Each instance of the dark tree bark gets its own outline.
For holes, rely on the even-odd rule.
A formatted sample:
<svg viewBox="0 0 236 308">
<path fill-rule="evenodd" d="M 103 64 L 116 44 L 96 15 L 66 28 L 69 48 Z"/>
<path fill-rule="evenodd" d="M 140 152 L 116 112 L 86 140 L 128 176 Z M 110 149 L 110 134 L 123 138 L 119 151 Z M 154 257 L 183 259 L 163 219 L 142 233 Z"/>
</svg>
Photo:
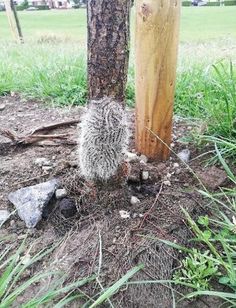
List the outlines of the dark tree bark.
<svg viewBox="0 0 236 308">
<path fill-rule="evenodd" d="M 88 14 L 88 79 L 89 99 L 99 99 L 105 96 L 113 97 L 119 101 L 124 101 L 125 95 L 125 90 L 127 79 L 128 62 L 129 52 L 129 19 L 131 0 L 88 0 L 87 6 Z"/>
</svg>

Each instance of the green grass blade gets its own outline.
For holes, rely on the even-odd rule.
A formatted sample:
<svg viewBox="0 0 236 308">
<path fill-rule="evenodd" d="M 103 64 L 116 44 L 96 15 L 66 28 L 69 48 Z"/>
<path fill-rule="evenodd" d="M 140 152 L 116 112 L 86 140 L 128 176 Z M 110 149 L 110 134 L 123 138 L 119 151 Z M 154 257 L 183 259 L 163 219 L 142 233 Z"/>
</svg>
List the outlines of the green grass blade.
<svg viewBox="0 0 236 308">
<path fill-rule="evenodd" d="M 91 308 L 96 307 L 101 304 L 117 292 L 128 280 L 144 267 L 143 265 L 139 265 L 130 270 L 129 272 L 120 279 L 113 285 L 106 290 L 105 291 L 90 307 Z"/>
</svg>

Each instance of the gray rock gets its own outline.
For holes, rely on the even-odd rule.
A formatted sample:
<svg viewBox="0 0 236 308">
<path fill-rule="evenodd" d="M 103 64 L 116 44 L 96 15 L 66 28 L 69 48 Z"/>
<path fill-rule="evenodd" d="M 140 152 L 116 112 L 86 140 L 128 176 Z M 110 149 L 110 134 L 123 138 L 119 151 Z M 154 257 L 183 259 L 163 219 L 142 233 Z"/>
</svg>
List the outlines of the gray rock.
<svg viewBox="0 0 236 308">
<path fill-rule="evenodd" d="M 8 196 L 9 201 L 13 203 L 17 210 L 19 216 L 25 223 L 28 228 L 34 228 L 41 219 L 43 210 L 47 205 L 52 197 L 55 191 L 59 185 L 59 182 L 55 179 L 49 181 L 32 186 L 22 188 L 14 192 L 11 192 Z"/>
<path fill-rule="evenodd" d="M 3 111 L 5 109 L 6 105 L 4 104 L 0 104 L 0 111 Z"/>
<path fill-rule="evenodd" d="M 57 189 L 55 193 L 56 199 L 61 199 L 67 196 L 67 192 L 66 189 Z"/>
<path fill-rule="evenodd" d="M 185 149 L 183 150 L 177 154 L 177 155 L 181 161 L 182 161 L 186 163 L 188 163 L 190 159 L 190 151 L 189 149 Z"/>
<path fill-rule="evenodd" d="M 10 216 L 10 212 L 7 210 L 0 210 L 0 229 L 1 227 L 7 220 Z"/>
</svg>

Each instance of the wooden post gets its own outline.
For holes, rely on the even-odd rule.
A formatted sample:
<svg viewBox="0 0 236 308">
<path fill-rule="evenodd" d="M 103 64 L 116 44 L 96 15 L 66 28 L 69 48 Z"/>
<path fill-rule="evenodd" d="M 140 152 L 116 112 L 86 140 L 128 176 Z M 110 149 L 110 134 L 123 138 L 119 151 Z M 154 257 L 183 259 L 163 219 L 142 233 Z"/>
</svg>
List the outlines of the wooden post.
<svg viewBox="0 0 236 308">
<path fill-rule="evenodd" d="M 164 160 L 168 159 L 170 153 L 168 147 L 163 144 L 154 134 L 155 134 L 165 143 L 169 146 L 171 142 L 173 107 L 176 73 L 177 53 L 179 38 L 179 29 L 181 0 L 136 0 L 136 38 L 135 55 L 136 85 L 136 150 L 150 158 Z"/>
<path fill-rule="evenodd" d="M 15 39 L 18 43 L 23 43 L 23 37 L 19 21 L 16 10 L 14 4 L 13 0 L 4 0 L 4 1 L 6 12 L 10 26 L 12 32 Z"/>
</svg>

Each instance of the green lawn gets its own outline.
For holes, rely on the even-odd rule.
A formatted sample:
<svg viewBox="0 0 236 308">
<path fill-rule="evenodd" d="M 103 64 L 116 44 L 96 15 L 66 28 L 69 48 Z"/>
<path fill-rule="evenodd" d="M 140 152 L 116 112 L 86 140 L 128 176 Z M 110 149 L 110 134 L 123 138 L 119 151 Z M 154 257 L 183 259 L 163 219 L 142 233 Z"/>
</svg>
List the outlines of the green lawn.
<svg viewBox="0 0 236 308">
<path fill-rule="evenodd" d="M 203 41 L 211 39 L 231 37 L 236 39 L 236 7 L 202 7 L 198 8 L 194 7 L 182 7 L 181 30 L 181 42 L 190 42 Z M 57 10 L 49 11 L 27 12 L 18 12 L 23 32 L 26 39 L 32 39 L 37 38 L 46 34 L 55 34 L 55 35 L 74 40 L 85 41 L 86 31 L 86 9 L 81 9 L 77 10 Z M 11 39 L 10 33 L 6 17 L 4 12 L 0 12 L 0 39 Z"/>
<path fill-rule="evenodd" d="M 12 91 L 21 93 L 27 97 L 37 98 L 61 105 L 82 104 L 86 103 L 87 97 L 86 70 L 86 53 L 85 49 L 86 39 L 86 10 L 81 9 L 77 10 L 67 10 L 28 12 L 20 12 L 19 14 L 26 43 L 21 45 L 13 43 L 5 14 L 0 12 L 0 36 L 1 40 L 0 57 L 0 95 L 8 94 Z M 175 99 L 175 113 L 185 117 L 199 119 L 208 123 L 208 133 L 214 136 L 232 139 L 235 133 L 236 103 L 235 93 L 236 75 L 235 65 L 236 61 L 236 7 L 214 7 L 194 8 L 182 8 L 181 40 L 178 63 Z M 133 105 L 135 101 L 134 84 L 134 54 L 133 43 L 131 49 L 130 65 L 126 95 L 128 102 Z M 132 32 L 133 34 L 134 15 L 132 15 Z M 231 150 L 227 150 L 227 156 L 231 156 Z M 223 66 L 218 62 L 223 60 Z"/>
</svg>

